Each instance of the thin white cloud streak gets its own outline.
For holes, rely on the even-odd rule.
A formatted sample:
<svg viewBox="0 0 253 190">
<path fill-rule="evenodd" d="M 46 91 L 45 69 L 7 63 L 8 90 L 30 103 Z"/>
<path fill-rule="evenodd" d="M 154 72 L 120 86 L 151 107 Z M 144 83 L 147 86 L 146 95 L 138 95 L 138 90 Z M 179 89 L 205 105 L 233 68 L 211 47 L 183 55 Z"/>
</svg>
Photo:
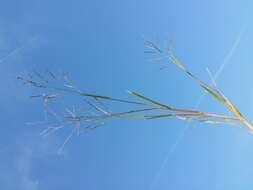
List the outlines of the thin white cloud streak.
<svg viewBox="0 0 253 190">
<path fill-rule="evenodd" d="M 20 52 L 24 49 L 25 49 L 27 45 L 33 41 L 36 37 L 34 37 L 28 40 L 19 47 L 13 50 L 5 56 L 4 57 L 0 59 L 0 65 L 2 64 L 10 58 L 14 56 Z"/>
<path fill-rule="evenodd" d="M 155 175 L 154 179 L 151 184 L 150 186 L 150 190 L 153 190 L 156 184 L 156 183 L 161 176 L 161 174 L 165 167 L 170 157 L 174 152 L 177 147 L 182 140 L 184 136 L 185 136 L 187 131 L 190 127 L 190 121 L 183 129 L 179 134 L 175 142 L 170 146 L 168 151 L 158 171 Z M 235 40 L 231 48 L 227 54 L 226 55 L 218 69 L 214 75 L 214 80 L 217 80 L 221 74 L 224 70 L 231 62 L 229 62 L 234 54 L 240 43 L 243 35 L 245 31 L 245 26 L 243 26 L 239 34 Z M 199 98 L 194 107 L 196 109 L 200 106 L 207 92 L 203 91 Z"/>
<path fill-rule="evenodd" d="M 217 80 L 220 75 L 223 71 L 226 66 L 229 66 L 227 65 L 232 63 L 230 62 L 229 62 L 232 57 L 233 56 L 241 41 L 242 37 L 245 32 L 245 27 L 243 27 L 234 43 L 232 47 L 227 55 L 224 59 L 221 65 L 217 71 L 214 76 L 214 79 Z"/>
</svg>

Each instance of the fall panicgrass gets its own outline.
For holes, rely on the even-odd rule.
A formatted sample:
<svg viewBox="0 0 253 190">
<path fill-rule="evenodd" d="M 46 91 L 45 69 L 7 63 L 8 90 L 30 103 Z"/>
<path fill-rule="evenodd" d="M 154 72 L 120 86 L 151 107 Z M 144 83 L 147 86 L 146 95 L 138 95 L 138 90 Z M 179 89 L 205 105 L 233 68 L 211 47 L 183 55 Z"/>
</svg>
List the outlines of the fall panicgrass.
<svg viewBox="0 0 253 190">
<path fill-rule="evenodd" d="M 85 113 L 73 111 L 66 109 L 67 116 L 65 116 L 60 120 L 58 115 L 50 109 L 46 111 L 58 119 L 58 124 L 48 124 L 47 128 L 41 133 L 44 136 L 57 131 L 69 125 L 74 127 L 59 150 L 62 150 L 66 144 L 72 137 L 75 134 L 80 135 L 81 133 L 90 131 L 103 126 L 106 121 L 115 118 L 122 119 L 126 118 L 139 119 L 149 119 L 170 118 L 172 117 L 180 120 L 191 121 L 192 120 L 207 124 L 224 125 L 243 127 L 253 133 L 253 127 L 245 118 L 230 100 L 224 94 L 217 86 L 214 79 L 208 70 L 213 86 L 209 85 L 201 80 L 186 68 L 171 49 L 163 50 L 151 41 L 146 41 L 148 49 L 146 53 L 158 54 L 159 56 L 166 57 L 194 81 L 209 94 L 220 103 L 225 105 L 230 110 L 232 115 L 222 115 L 191 109 L 182 109 L 167 105 L 152 99 L 134 91 L 129 91 L 129 93 L 139 101 L 120 99 L 102 95 L 93 94 L 81 91 L 75 85 L 72 79 L 65 73 L 54 73 L 48 70 L 43 74 L 36 71 L 34 71 L 26 77 L 16 77 L 25 84 L 42 90 L 43 94 L 32 95 L 31 98 L 41 98 L 47 107 L 51 101 L 59 98 L 60 94 L 63 93 L 66 95 L 76 95 L 83 100 L 87 107 L 93 110 Z M 132 109 L 120 112 L 111 112 L 106 105 L 106 102 L 112 102 L 120 104 L 127 104 L 134 107 L 140 107 L 137 109 Z M 54 81 L 61 81 L 61 85 L 54 85 Z"/>
</svg>

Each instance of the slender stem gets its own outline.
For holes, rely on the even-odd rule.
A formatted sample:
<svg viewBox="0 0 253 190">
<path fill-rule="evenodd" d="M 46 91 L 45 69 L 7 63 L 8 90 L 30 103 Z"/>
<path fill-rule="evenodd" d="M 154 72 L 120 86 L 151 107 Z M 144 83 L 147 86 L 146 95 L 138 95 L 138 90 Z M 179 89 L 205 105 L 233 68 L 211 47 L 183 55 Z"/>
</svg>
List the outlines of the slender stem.
<svg viewBox="0 0 253 190">
<path fill-rule="evenodd" d="M 252 133 L 253 130 L 253 126 L 244 118 L 242 118 L 241 121 L 249 128 Z"/>
<path fill-rule="evenodd" d="M 236 117 L 226 116 L 214 114 L 208 113 L 204 113 L 205 116 L 210 117 L 222 119 L 233 120 L 240 120 L 240 118 Z"/>
<path fill-rule="evenodd" d="M 195 110 L 183 109 L 173 109 L 173 111 L 179 112 L 183 112 L 183 114 L 175 114 L 175 116 L 200 116 L 202 115 L 208 117 L 212 117 L 221 119 L 236 120 L 241 120 L 237 117 L 234 117 L 226 116 L 215 114 L 203 112 Z M 161 109 L 163 109 L 168 110 L 168 109 L 162 107 Z M 193 113 L 191 114 L 184 114 L 186 113 Z"/>
<path fill-rule="evenodd" d="M 160 109 L 167 110 L 169 110 L 179 112 L 193 113 L 204 113 L 196 110 L 184 109 L 179 109 L 175 108 L 169 109 L 165 107 L 160 107 Z"/>
</svg>

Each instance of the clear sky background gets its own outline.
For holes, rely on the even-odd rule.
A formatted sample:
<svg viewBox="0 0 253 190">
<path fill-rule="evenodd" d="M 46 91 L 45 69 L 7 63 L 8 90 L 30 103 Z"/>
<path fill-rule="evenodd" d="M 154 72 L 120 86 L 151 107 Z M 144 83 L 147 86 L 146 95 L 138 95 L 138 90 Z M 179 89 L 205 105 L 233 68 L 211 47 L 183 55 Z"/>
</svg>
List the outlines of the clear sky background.
<svg viewBox="0 0 253 190">
<path fill-rule="evenodd" d="M 228 126 L 212 126 L 193 123 L 185 130 L 187 126 L 185 122 L 172 119 L 150 120 L 122 120 L 108 123 L 108 127 L 99 129 L 89 134 L 73 138 L 64 150 L 64 154 L 58 156 L 57 151 L 69 132 L 62 131 L 43 139 L 39 134 L 44 128 L 40 126 L 27 126 L 26 122 L 43 120 L 43 102 L 29 99 L 33 91 L 16 80 L 17 76 L 33 69 L 42 70 L 48 68 L 52 70 L 61 69 L 68 72 L 83 91 L 125 98 L 132 98 L 125 90 L 135 90 L 145 95 L 174 106 L 194 108 L 203 92 L 194 82 L 190 80 L 172 64 L 164 60 L 168 67 L 160 71 L 160 63 L 149 62 L 150 56 L 144 54 L 145 48 L 143 36 L 160 44 L 165 44 L 169 39 L 180 58 L 190 70 L 204 80 L 208 81 L 206 66 L 214 73 L 225 64 L 217 82 L 226 94 L 251 121 L 253 121 L 252 55 L 253 43 L 252 11 L 253 3 L 249 0 L 214 0 L 210 1 L 196 0 L 158 0 L 154 1 L 144 0 L 111 0 L 37 1 L 28 1 L 9 0 L 0 2 L 0 114 L 0 189 L 7 190 L 67 190 L 71 189 L 108 190 L 164 190 L 173 189 L 178 190 L 193 189 L 197 190 L 252 189 L 253 183 L 252 179 L 253 173 L 252 159 L 253 155 L 253 136 L 245 130 Z M 228 111 L 209 96 L 205 96 L 200 106 L 201 110 L 223 113 Z"/>
</svg>

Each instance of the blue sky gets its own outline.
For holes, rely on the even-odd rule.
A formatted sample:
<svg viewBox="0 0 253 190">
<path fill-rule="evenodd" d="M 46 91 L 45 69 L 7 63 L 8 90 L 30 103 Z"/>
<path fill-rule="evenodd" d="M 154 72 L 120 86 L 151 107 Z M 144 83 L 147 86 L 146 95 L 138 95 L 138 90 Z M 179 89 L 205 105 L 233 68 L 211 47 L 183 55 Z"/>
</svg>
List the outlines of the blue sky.
<svg viewBox="0 0 253 190">
<path fill-rule="evenodd" d="M 139 189 L 157 190 L 174 189 L 180 190 L 189 189 L 251 189 L 253 184 L 252 179 L 253 136 L 244 130 L 227 126 L 212 126 L 195 123 L 188 125 L 184 122 L 172 119 L 150 120 L 125 120 L 109 122 L 106 128 L 102 128 L 83 136 L 73 138 L 64 150 L 64 154 L 58 155 L 57 151 L 69 132 L 61 131 L 43 139 L 39 134 L 44 128 L 40 126 L 27 126 L 27 122 L 43 120 L 43 102 L 33 101 L 28 97 L 35 91 L 22 85 L 15 79 L 18 75 L 35 69 L 40 71 L 47 68 L 51 70 L 61 69 L 68 72 L 83 91 L 123 98 L 132 98 L 125 90 L 135 90 L 145 95 L 174 106 L 191 108 L 195 106 L 203 92 L 194 82 L 190 80 L 172 64 L 165 60 L 166 69 L 160 70 L 160 63 L 151 62 L 145 51 L 144 37 L 162 45 L 169 40 L 180 58 L 190 70 L 204 80 L 208 82 L 207 67 L 214 73 L 225 64 L 216 81 L 226 94 L 251 121 L 253 121 L 252 111 L 253 107 L 252 99 L 253 91 L 251 87 L 252 73 L 252 39 L 253 28 L 251 23 L 253 3 L 248 0 L 237 1 L 221 0 L 204 1 L 198 0 L 155 0 L 101 1 L 95 0 L 57 1 L 25 1 L 11 0 L 0 2 L 0 83 L 1 87 L 0 112 L 1 133 L 0 144 L 0 188 L 5 190 L 80 189 L 98 190 Z M 211 112 L 227 113 L 225 109 L 209 96 L 205 96 L 199 108 Z M 72 102 L 67 100 L 66 104 L 71 106 Z"/>
</svg>

